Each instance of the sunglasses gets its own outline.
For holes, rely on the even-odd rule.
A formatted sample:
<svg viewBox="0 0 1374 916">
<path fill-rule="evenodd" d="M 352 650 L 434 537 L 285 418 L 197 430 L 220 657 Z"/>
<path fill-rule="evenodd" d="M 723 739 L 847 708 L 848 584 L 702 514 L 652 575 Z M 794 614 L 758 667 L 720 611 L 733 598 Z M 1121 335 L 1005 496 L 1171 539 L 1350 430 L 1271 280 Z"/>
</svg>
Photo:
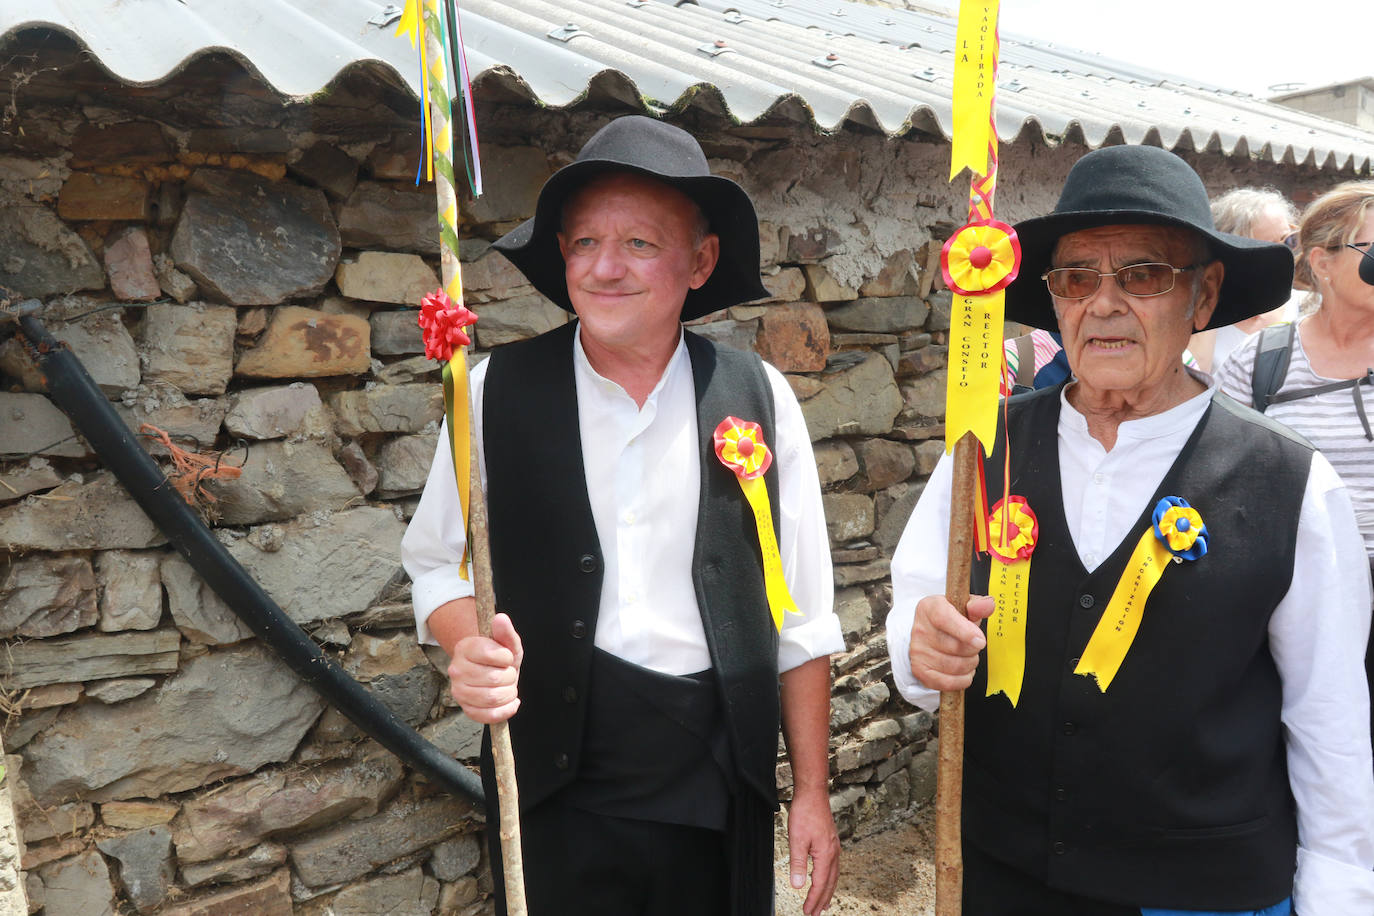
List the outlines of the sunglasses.
<svg viewBox="0 0 1374 916">
<path fill-rule="evenodd" d="M 1086 299 L 1095 293 L 1100 285 L 1102 277 L 1114 277 L 1118 286 L 1123 292 L 1136 297 L 1150 297 L 1162 295 L 1173 290 L 1176 284 L 1177 275 L 1204 266 L 1200 263 L 1178 268 L 1166 263 L 1144 263 L 1125 266 L 1114 271 L 1102 272 L 1088 268 L 1054 268 L 1041 275 L 1051 294 L 1057 298 L 1073 300 Z"/>
</svg>

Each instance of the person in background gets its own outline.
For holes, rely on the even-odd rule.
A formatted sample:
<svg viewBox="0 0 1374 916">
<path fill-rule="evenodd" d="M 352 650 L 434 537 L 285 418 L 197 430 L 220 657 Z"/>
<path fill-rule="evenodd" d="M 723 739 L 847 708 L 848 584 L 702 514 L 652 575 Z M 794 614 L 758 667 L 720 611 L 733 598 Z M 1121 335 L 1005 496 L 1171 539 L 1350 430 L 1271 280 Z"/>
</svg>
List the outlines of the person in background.
<svg viewBox="0 0 1374 916">
<path fill-rule="evenodd" d="M 1202 182 L 1184 160 L 1157 147 L 1113 146 L 1090 152 L 1073 165 L 1053 213 L 1017 224 L 1024 260 L 1006 295 L 1007 318 L 1061 334 L 1074 380 L 1008 400 L 1006 425 L 986 466 L 988 494 L 1002 494 L 1005 455 L 1012 509 L 991 512 L 990 524 L 1016 527 L 998 559 L 975 557 L 967 606 L 956 608 L 944 597 L 952 479 L 950 459 L 942 458 L 927 483 L 892 559 L 893 603 L 886 628 L 894 681 L 905 699 L 933 710 L 942 691 L 966 691 L 963 826 L 964 916 L 1200 916 L 1204 913 L 1333 916 L 1374 913 L 1374 782 L 1363 650 L 1370 624 L 1370 585 L 1350 494 L 1322 455 L 1286 428 L 1218 392 L 1210 377 L 1184 367 L 1180 358 L 1192 332 L 1238 322 L 1285 301 L 1294 264 L 1287 248 L 1216 231 Z M 1005 587 L 1024 561 L 1024 591 Z M 1350 259 L 1340 276 L 1358 284 Z"/>
<path fill-rule="evenodd" d="M 1344 183 L 1313 201 L 1305 211 L 1298 232 L 1297 278 L 1321 294 L 1320 304 L 1316 312 L 1291 324 L 1273 327 L 1245 341 L 1217 371 L 1217 380 L 1223 391 L 1302 434 L 1329 459 L 1351 494 L 1365 552 L 1374 571 L 1374 285 L 1362 278 L 1361 265 L 1369 262 L 1374 233 L 1374 181 Z M 1366 673 L 1374 685 L 1374 644 L 1366 654 Z M 1368 266 L 1363 273 L 1374 279 Z"/>
<path fill-rule="evenodd" d="M 1298 212 L 1294 204 L 1274 189 L 1244 187 L 1227 191 L 1212 201 L 1211 208 L 1215 224 L 1219 231 L 1264 241 L 1287 244 L 1294 243 Z M 1200 332 L 1192 337 L 1189 347 L 1199 369 L 1212 374 L 1245 338 L 1263 328 L 1281 321 L 1293 321 L 1298 315 L 1298 306 L 1306 292 L 1296 288 L 1282 306 L 1230 326 Z"/>
</svg>

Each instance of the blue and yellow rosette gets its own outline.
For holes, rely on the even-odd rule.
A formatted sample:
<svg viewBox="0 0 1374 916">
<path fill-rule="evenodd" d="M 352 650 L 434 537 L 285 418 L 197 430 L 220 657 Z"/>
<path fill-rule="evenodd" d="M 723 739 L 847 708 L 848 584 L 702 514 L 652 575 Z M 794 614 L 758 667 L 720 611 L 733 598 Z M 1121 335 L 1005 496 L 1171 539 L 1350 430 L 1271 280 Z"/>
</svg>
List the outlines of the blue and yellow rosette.
<svg viewBox="0 0 1374 916">
<path fill-rule="evenodd" d="M 989 578 L 989 594 L 995 599 L 996 609 L 987 621 L 987 648 L 988 670 L 986 696 L 1003 693 L 1015 708 L 1024 681 L 1028 586 L 1031 559 L 1038 537 L 1038 520 L 1023 496 L 1009 495 L 999 501 L 988 516 L 989 552 L 994 563 Z"/>
<path fill-rule="evenodd" d="M 714 430 L 715 452 L 721 463 L 735 474 L 754 515 L 760 543 L 767 598 L 773 622 L 779 633 L 782 627 L 784 613 L 799 613 L 785 581 L 778 544 L 772 519 L 770 502 L 764 477 L 772 462 L 772 452 L 765 442 L 760 424 L 728 416 Z"/>
<path fill-rule="evenodd" d="M 955 296 L 950 330 L 947 391 L 946 440 L 948 452 L 965 431 L 971 431 L 989 452 L 996 433 L 999 388 L 1003 356 L 1004 288 L 1018 276 L 1022 250 L 1013 227 L 994 218 L 971 221 L 951 236 L 941 249 L 941 267 L 944 281 Z"/>
<path fill-rule="evenodd" d="M 1200 559 L 1207 553 L 1209 534 L 1199 512 L 1181 497 L 1167 496 L 1158 501 L 1154 509 L 1151 527 L 1143 533 L 1075 670 L 1075 674 L 1092 675 L 1101 691 L 1105 693 L 1120 668 L 1139 629 L 1149 595 L 1169 565 Z"/>
</svg>

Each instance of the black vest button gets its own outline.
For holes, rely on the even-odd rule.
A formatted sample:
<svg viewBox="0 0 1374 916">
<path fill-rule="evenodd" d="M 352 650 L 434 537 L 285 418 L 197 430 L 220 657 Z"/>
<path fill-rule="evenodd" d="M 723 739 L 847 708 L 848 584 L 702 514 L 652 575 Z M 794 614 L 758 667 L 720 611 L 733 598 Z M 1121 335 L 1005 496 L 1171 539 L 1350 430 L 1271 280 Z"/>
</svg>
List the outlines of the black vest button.
<svg viewBox="0 0 1374 916">
<path fill-rule="evenodd" d="M 1054 797 L 1056 801 L 1064 802 L 1068 796 L 1068 792 L 1066 788 L 1062 787 L 1057 787 L 1054 792 Z"/>
<path fill-rule="evenodd" d="M 562 770 L 568 770 L 570 762 L 567 753 L 557 753 L 554 758 L 554 764 L 557 769 Z"/>
<path fill-rule="evenodd" d="M 1067 850 L 1066 844 L 1061 841 L 1053 842 L 1052 849 L 1055 855 L 1064 855 Z"/>
<path fill-rule="evenodd" d="M 585 637 L 587 633 L 587 626 L 584 621 L 579 619 L 573 621 L 570 628 L 570 633 L 574 638 L 581 639 Z"/>
<path fill-rule="evenodd" d="M 1065 722 L 1062 727 L 1063 735 L 1073 735 L 1076 731 L 1076 725 L 1072 722 Z"/>
<path fill-rule="evenodd" d="M 597 571 L 599 567 L 598 557 L 592 554 L 583 554 L 578 561 L 578 567 L 581 572 L 589 574 Z"/>
<path fill-rule="evenodd" d="M 578 698 L 578 694 L 576 688 L 572 686 L 565 686 L 562 692 L 562 696 L 565 702 L 571 704 L 575 703 Z"/>
<path fill-rule="evenodd" d="M 1090 594 L 1082 594 L 1078 600 L 1080 607 L 1087 609 L 1092 608 L 1095 602 L 1094 597 Z"/>
</svg>

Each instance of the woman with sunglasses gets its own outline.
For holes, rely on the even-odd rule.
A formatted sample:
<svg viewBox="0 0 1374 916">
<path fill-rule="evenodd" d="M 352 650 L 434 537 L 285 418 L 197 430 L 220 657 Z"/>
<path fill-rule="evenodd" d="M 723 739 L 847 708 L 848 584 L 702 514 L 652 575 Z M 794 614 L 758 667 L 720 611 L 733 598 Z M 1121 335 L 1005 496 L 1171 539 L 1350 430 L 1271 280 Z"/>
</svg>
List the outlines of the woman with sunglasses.
<svg viewBox="0 0 1374 916">
<path fill-rule="evenodd" d="M 1285 327 L 1279 326 L 1251 337 L 1227 359 L 1216 375 L 1223 390 L 1243 403 L 1251 404 L 1308 438 L 1327 457 L 1350 490 L 1366 551 L 1374 571 L 1374 262 L 1362 272 L 1361 264 L 1371 257 L 1370 247 L 1374 237 L 1374 181 L 1345 182 L 1312 202 L 1301 217 L 1296 277 L 1321 295 L 1321 304 L 1313 314 Z M 1286 372 L 1280 358 L 1269 357 L 1272 370 L 1266 372 L 1263 358 L 1257 374 L 1257 353 L 1270 348 L 1281 354 L 1287 348 Z M 1366 656 L 1366 670 L 1374 684 L 1374 650 Z"/>
</svg>

